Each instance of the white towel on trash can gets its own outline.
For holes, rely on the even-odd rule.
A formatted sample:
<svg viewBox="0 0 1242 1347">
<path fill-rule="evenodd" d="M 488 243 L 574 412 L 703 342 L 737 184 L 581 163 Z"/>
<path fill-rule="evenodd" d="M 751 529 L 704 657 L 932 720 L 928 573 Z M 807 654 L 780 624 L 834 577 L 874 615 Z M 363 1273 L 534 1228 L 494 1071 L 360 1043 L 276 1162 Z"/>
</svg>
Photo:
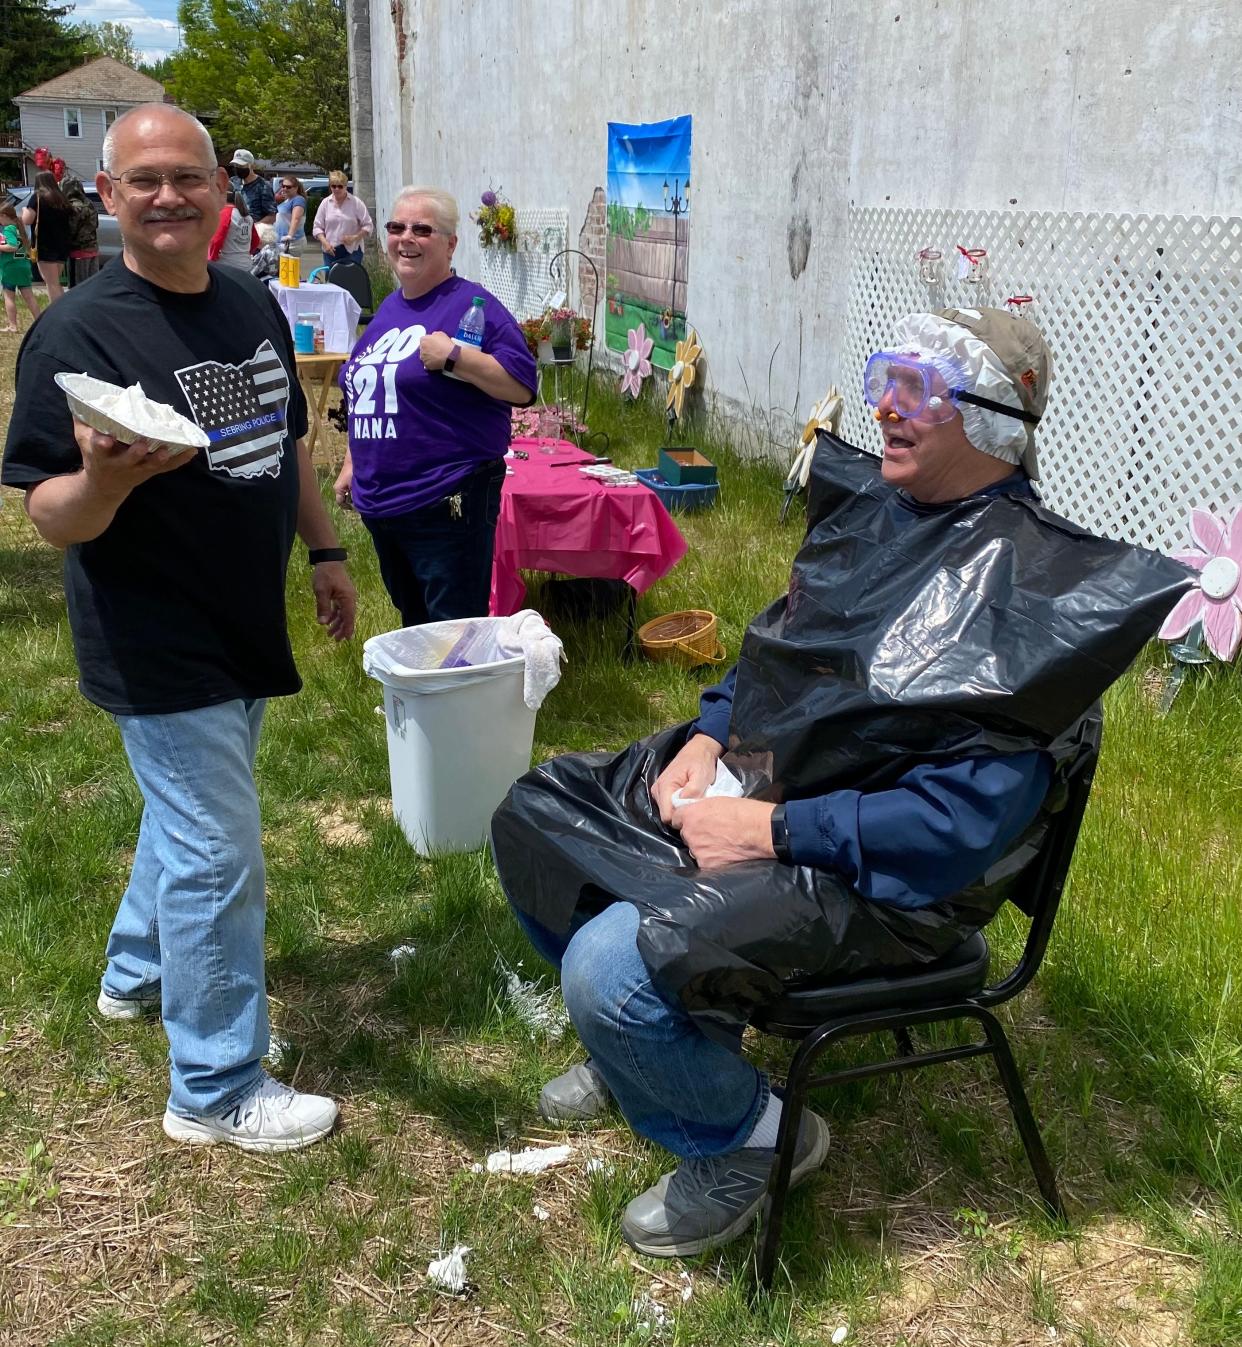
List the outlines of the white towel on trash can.
<svg viewBox="0 0 1242 1347">
<path fill-rule="evenodd" d="M 563 645 L 547 625 L 541 614 L 534 609 L 527 609 L 496 621 L 497 645 L 504 657 L 523 656 L 525 661 L 523 699 L 528 708 L 538 710 L 547 694 L 559 683 L 561 662 L 565 659 Z"/>
</svg>

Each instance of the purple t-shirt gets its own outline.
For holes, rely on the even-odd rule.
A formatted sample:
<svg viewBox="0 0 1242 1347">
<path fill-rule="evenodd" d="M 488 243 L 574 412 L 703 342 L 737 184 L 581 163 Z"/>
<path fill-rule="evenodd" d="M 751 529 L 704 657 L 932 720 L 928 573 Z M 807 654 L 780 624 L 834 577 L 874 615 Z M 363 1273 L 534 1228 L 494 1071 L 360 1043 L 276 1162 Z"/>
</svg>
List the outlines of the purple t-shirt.
<svg viewBox="0 0 1242 1347">
<path fill-rule="evenodd" d="M 504 456 L 511 440 L 511 407 L 467 383 L 424 368 L 418 354 L 421 337 L 437 330 L 453 336 L 476 295 L 486 299 L 483 350 L 534 394 L 537 368 L 515 319 L 494 296 L 477 284 L 460 277 L 451 277 L 413 301 L 395 290 L 384 300 L 356 346 L 340 378 L 349 412 L 349 441 L 353 472 L 351 492 L 355 507 L 363 516 L 386 517 L 438 503 L 480 466 Z"/>
</svg>

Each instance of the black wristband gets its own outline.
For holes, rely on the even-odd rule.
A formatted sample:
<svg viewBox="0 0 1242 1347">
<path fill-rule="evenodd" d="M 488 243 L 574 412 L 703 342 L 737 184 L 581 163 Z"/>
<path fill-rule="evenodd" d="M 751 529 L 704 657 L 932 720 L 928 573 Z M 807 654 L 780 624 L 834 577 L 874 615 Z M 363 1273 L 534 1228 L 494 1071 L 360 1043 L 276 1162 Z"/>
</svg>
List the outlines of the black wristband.
<svg viewBox="0 0 1242 1347">
<path fill-rule="evenodd" d="M 347 560 L 349 554 L 344 547 L 309 549 L 308 554 L 309 563 L 312 567 L 318 564 L 328 562 L 343 562 Z"/>
<path fill-rule="evenodd" d="M 792 865 L 793 861 L 790 851 L 788 829 L 785 814 L 785 804 L 778 804 L 771 814 L 771 842 L 776 859 L 783 864 Z"/>
</svg>

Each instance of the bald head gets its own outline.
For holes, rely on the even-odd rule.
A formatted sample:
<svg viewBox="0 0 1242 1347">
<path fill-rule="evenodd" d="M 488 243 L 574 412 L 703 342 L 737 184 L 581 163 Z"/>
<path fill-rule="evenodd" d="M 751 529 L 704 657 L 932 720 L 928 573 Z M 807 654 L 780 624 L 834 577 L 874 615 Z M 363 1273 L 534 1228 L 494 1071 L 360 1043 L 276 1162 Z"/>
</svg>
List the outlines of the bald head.
<svg viewBox="0 0 1242 1347">
<path fill-rule="evenodd" d="M 125 159 L 152 137 L 174 129 L 195 136 L 201 145 L 203 167 L 215 165 L 216 155 L 210 135 L 199 120 L 181 109 L 166 103 L 148 103 L 132 108 L 116 119 L 104 137 L 101 155 L 103 171 L 116 176 L 126 168 Z"/>
</svg>

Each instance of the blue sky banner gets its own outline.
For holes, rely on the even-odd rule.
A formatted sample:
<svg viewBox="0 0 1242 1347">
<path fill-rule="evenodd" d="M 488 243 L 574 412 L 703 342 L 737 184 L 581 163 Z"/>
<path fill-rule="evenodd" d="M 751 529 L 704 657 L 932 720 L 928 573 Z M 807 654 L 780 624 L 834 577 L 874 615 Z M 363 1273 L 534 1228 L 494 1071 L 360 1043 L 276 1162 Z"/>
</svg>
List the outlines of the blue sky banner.
<svg viewBox="0 0 1242 1347">
<path fill-rule="evenodd" d="M 690 175 L 692 118 L 687 115 L 660 122 L 633 124 L 608 122 L 607 207 L 608 226 L 606 344 L 610 349 L 625 350 L 628 331 L 642 323 L 655 344 L 651 360 L 665 369 L 672 365 L 675 342 L 685 334 L 691 195 Z"/>
</svg>

